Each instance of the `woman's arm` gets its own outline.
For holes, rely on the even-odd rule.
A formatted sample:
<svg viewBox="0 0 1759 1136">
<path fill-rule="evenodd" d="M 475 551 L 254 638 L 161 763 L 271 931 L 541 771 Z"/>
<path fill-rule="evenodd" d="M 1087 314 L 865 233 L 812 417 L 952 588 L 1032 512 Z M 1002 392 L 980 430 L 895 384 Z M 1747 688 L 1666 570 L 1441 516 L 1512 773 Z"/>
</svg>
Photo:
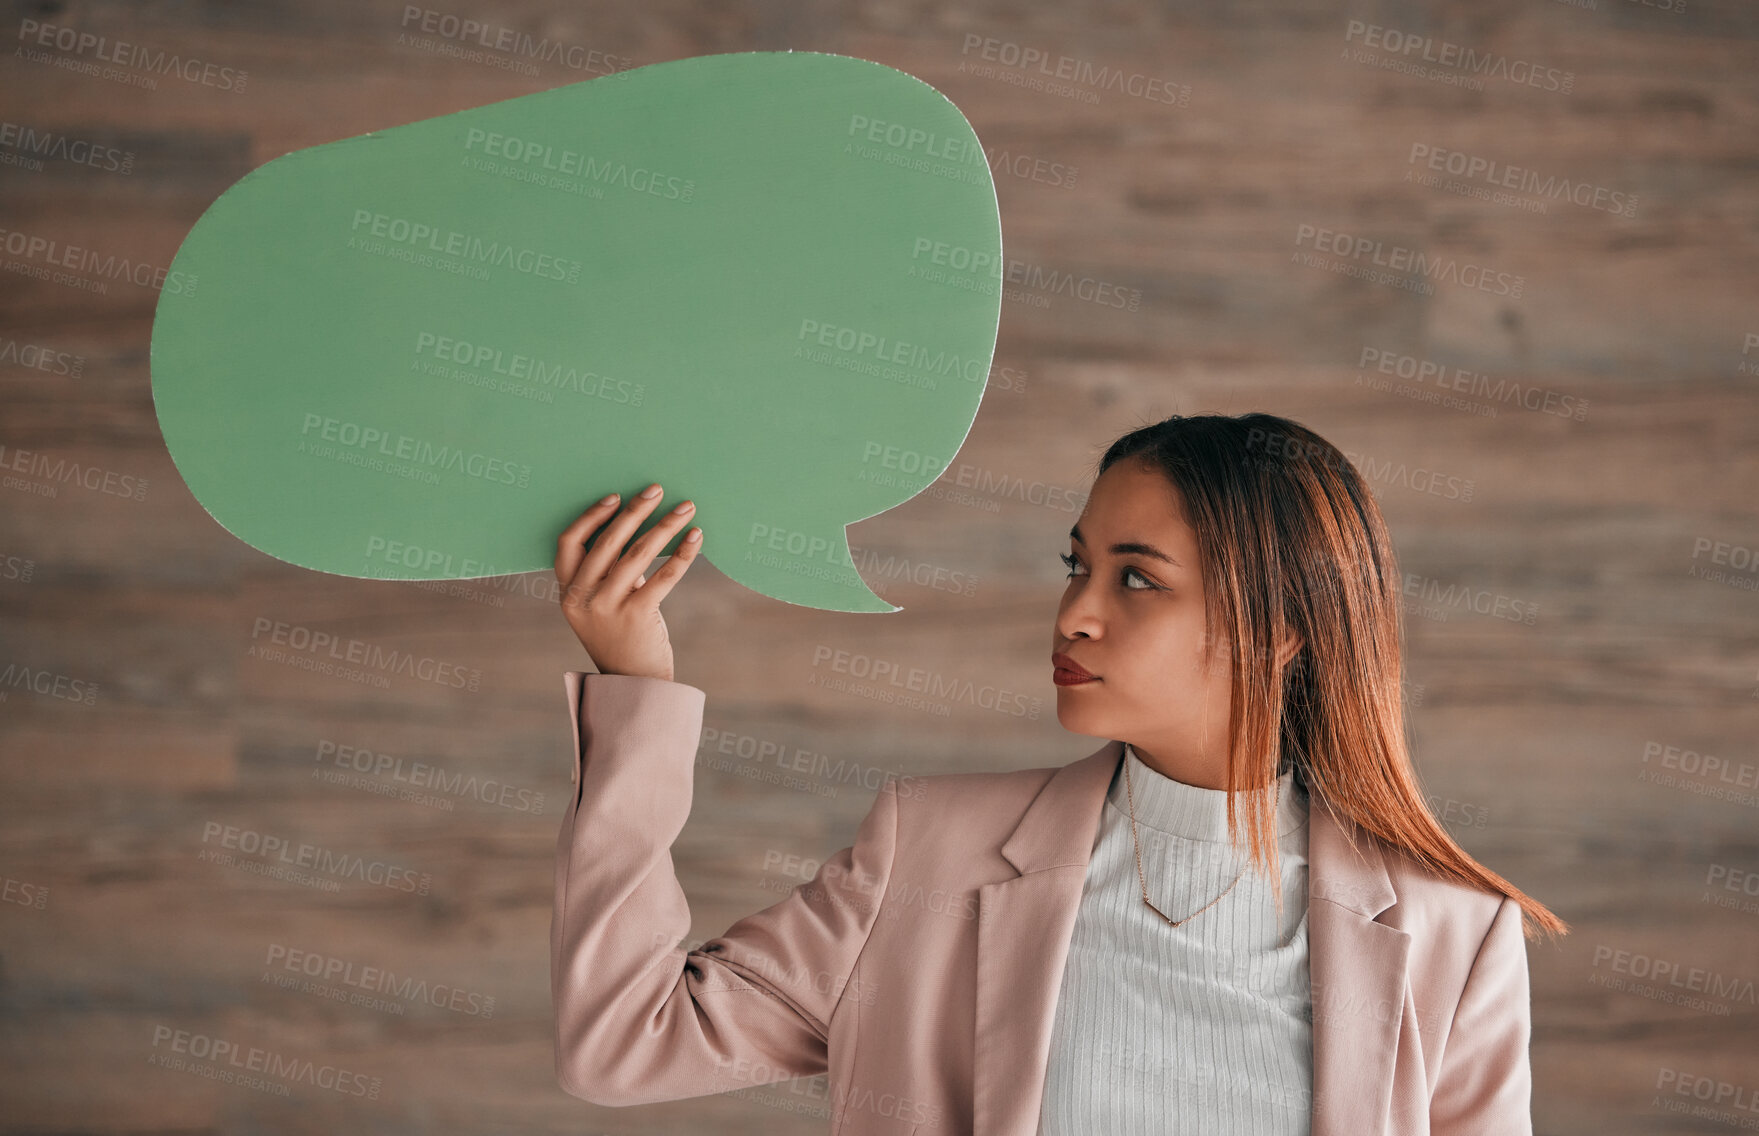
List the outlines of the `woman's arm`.
<svg viewBox="0 0 1759 1136">
<path fill-rule="evenodd" d="M 1431 1136 L 1531 1136 L 1530 1007 L 1529 972 L 1519 904 L 1505 896 L 1498 908 L 1469 973 L 1442 1054 L 1442 1064 L 1430 1106 Z"/>
<path fill-rule="evenodd" d="M 691 930 L 688 904 L 675 876 L 670 850 L 689 813 L 705 695 L 699 688 L 658 678 L 570 671 L 565 679 L 575 717 L 576 787 L 558 834 L 551 941 L 551 970 L 558 1082 L 568 1093 L 597 1104 L 630 1105 L 708 1094 L 827 1071 L 829 1026 L 873 924 L 890 875 L 896 835 L 896 788 L 889 778 L 859 829 L 854 845 L 826 861 L 813 880 L 688 954 L 677 944 Z"/>
</svg>

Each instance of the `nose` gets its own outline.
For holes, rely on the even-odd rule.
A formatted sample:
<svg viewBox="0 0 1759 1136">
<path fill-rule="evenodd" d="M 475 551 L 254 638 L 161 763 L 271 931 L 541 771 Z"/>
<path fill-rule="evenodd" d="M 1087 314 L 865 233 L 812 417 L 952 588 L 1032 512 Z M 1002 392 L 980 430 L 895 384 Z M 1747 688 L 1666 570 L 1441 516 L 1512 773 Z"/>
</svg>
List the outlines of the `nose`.
<svg viewBox="0 0 1759 1136">
<path fill-rule="evenodd" d="M 1055 629 L 1061 641 L 1097 638 L 1104 633 L 1100 599 L 1082 580 L 1075 580 L 1067 587 L 1055 621 Z"/>
</svg>

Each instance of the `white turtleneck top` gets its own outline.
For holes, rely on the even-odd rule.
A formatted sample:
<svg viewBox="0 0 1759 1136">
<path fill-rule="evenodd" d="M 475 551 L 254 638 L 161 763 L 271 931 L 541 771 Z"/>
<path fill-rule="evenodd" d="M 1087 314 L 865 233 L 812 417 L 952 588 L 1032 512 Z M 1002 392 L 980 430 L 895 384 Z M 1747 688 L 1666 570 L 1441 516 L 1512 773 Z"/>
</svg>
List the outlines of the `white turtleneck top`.
<svg viewBox="0 0 1759 1136">
<path fill-rule="evenodd" d="M 1126 743 L 1142 863 L 1150 899 L 1172 919 L 1183 920 L 1219 895 L 1245 870 L 1222 900 L 1175 929 L 1143 904 L 1122 762 L 1103 806 L 1056 1003 L 1038 1136 L 1148 1136 L 1309 1136 L 1312 1074 L 1307 907 L 1308 801 L 1290 772 L 1282 775 L 1277 817 L 1283 908 L 1279 919 L 1269 883 L 1227 839 L 1226 792 L 1187 785 L 1149 769 Z"/>
</svg>

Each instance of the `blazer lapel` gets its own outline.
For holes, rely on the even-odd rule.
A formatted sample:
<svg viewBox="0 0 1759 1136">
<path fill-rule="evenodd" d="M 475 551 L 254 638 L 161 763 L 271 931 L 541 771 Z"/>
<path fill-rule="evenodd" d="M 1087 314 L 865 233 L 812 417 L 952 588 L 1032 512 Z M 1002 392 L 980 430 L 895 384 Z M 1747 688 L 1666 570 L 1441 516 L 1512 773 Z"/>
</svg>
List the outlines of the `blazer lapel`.
<svg viewBox="0 0 1759 1136">
<path fill-rule="evenodd" d="M 1060 768 L 1046 783 L 1000 851 L 1021 876 L 980 886 L 974 1066 L 974 1136 L 1034 1136 L 1048 1061 L 1050 1034 L 1057 995 L 1105 795 L 1123 753 L 1123 742 L 1114 740 L 1085 758 Z"/>
<path fill-rule="evenodd" d="M 980 886 L 974 1069 L 974 1136 L 1034 1136 L 1044 1085 L 1056 1001 L 1103 802 L 1123 753 L 1123 742 L 1114 740 L 1053 774 L 1000 850 L 1020 876 Z M 1311 1136 L 1384 1136 L 1403 1009 L 1410 935 L 1374 918 L 1397 901 L 1378 846 L 1314 798 L 1309 812 L 1309 954 L 1313 1010 L 1313 1102 Z"/>
<path fill-rule="evenodd" d="M 1389 1112 L 1396 1056 L 1403 1014 L 1410 934 L 1375 919 L 1397 901 L 1377 842 L 1314 798 L 1309 812 L 1309 954 L 1313 1023 L 1313 1100 L 1311 1136 L 1385 1136 Z"/>
</svg>

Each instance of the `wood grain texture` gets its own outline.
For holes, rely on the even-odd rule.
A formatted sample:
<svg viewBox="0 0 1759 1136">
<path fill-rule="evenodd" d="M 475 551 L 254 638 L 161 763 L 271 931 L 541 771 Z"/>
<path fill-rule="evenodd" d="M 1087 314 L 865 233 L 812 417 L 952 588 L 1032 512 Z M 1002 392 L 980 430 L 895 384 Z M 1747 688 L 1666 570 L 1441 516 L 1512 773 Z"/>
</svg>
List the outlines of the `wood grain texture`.
<svg viewBox="0 0 1759 1136">
<path fill-rule="evenodd" d="M 1759 611 L 1753 567 L 1706 579 L 1716 548 L 1759 549 L 1759 6 L 1722 2 L 1263 3 L 1208 6 L 759 2 L 670 3 L 431 8 L 643 64 L 705 53 L 795 48 L 870 57 L 921 77 L 958 103 L 990 152 L 1015 283 L 1008 288 L 992 385 L 954 470 L 905 506 L 850 528 L 859 568 L 902 612 L 884 618 L 806 611 L 755 596 L 701 563 L 666 605 L 684 680 L 710 693 L 705 722 L 735 753 L 704 743 L 692 816 L 673 853 L 702 940 L 800 882 L 775 862 L 825 857 L 850 841 L 881 776 L 1066 764 L 1096 744 L 1059 728 L 1046 665 L 1066 534 L 1106 442 L 1129 427 L 1177 412 L 1270 410 L 1313 426 L 1367 467 L 1410 579 L 1538 610 L 1532 625 L 1433 601 L 1407 614 L 1412 730 L 1426 790 L 1461 844 L 1573 923 L 1568 939 L 1532 948 L 1536 1132 L 1608 1135 L 1731 1131 L 1727 1120 L 1667 1109 L 1683 1076 L 1759 1094 L 1759 896 L 1719 886 L 1759 870 L 1759 809 L 1710 794 L 1715 776 L 1638 780 L 1670 748 L 1721 757 L 1737 779 L 1759 766 Z M 156 291 L 114 279 L 101 291 L 42 279 L 7 245 L 0 273 L 0 667 L 0 1097 L 0 1132 L 824 1133 L 824 1079 L 628 1111 L 567 1098 L 553 1081 L 546 954 L 554 836 L 570 778 L 561 672 L 588 666 L 542 573 L 433 588 L 314 575 L 258 554 L 223 531 L 183 487 L 153 420 L 147 356 Z M 284 152 L 592 77 L 580 69 L 412 46 L 404 4 L 12 4 L 5 24 L 69 26 L 248 73 L 241 93 L 162 75 L 151 88 L 8 52 L 0 60 L 0 121 L 132 154 L 129 172 L 27 155 L 0 135 L 0 227 L 163 268 L 203 209 L 236 179 Z M 1306 226 L 1459 260 L 1522 279 L 1520 298 L 1444 281 L 1427 294 L 1300 263 Z M 284 1078 L 287 1096 L 149 1064 L 175 1030 L 377 1078 L 375 1101 Z M 1569 93 L 1492 77 L 1478 90 L 1357 61 L 1352 19 L 1572 75 Z M 1037 717 L 987 710 L 976 697 L 910 710 L 822 686 L 825 647 L 1022 694 Z M 325 631 L 480 671 L 474 693 L 398 674 L 320 674 L 298 653 L 264 658 L 263 622 Z M 416 887 L 274 878 L 207 857 L 228 828 L 362 858 Z M 1493 201 L 1484 178 L 1426 186 L 1415 148 L 1429 146 L 1636 198 L 1632 217 L 1529 192 Z M 1580 420 L 1487 394 L 1451 406 L 1428 386 L 1362 366 L 1365 350 L 1432 363 L 1587 406 Z M 998 60 L 1024 48 L 1188 87 L 1177 106 L 1081 83 L 1048 91 Z M 291 956 L 393 971 L 409 996 L 356 1005 L 270 981 Z M 1723 989 L 1693 1006 L 1603 984 L 1636 957 L 1715 975 Z M 145 488 L 129 495 L 10 466 L 23 452 Z M 1056 292 L 1052 272 L 1139 294 L 1132 311 Z M 793 784 L 736 750 L 744 740 L 779 746 L 811 770 Z M 426 788 L 348 766 L 380 757 L 426 771 Z M 1472 485 L 1471 497 L 1424 491 L 1414 468 Z M 969 595 L 932 580 L 974 576 Z"/>
</svg>

